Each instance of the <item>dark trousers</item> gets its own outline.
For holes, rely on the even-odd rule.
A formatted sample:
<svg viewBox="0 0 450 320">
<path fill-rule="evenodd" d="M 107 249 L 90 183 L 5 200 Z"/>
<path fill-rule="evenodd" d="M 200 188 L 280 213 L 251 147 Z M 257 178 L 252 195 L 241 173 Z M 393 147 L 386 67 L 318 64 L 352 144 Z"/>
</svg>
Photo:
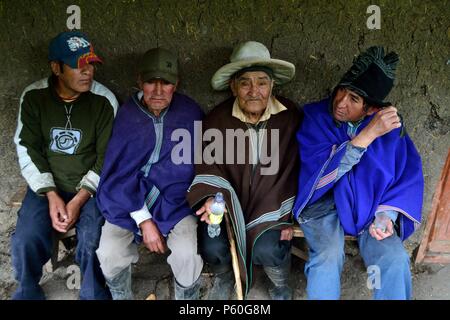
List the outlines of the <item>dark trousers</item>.
<svg viewBox="0 0 450 320">
<path fill-rule="evenodd" d="M 207 231 L 207 224 L 203 222 L 199 222 L 198 232 L 199 250 L 202 257 L 210 266 L 214 273 L 221 273 L 231 269 L 231 256 L 229 246 L 229 242 L 225 222 L 221 222 L 221 232 L 219 236 L 214 238 L 210 238 Z M 291 241 L 280 241 L 281 230 L 268 230 L 261 235 L 257 240 L 253 248 L 253 264 L 258 265 L 272 267 L 276 267 L 288 262 L 290 257 Z"/>
<path fill-rule="evenodd" d="M 38 196 L 29 188 L 18 213 L 16 229 L 12 236 L 11 245 L 12 262 L 15 273 L 15 277 L 18 282 L 18 287 L 12 299 L 46 299 L 43 291 L 39 284 L 42 274 L 43 265 L 51 258 L 54 238 L 52 225 L 49 213 L 49 205 L 46 197 Z M 75 224 L 77 239 L 77 243 L 75 260 L 79 264 L 82 278 L 80 290 L 80 299 L 110 299 L 110 294 L 104 280 L 95 251 L 98 246 L 101 232 L 101 228 L 104 223 L 104 219 L 96 206 L 96 199 L 91 197 L 81 209 L 79 219 Z M 59 192 L 63 200 L 67 203 L 75 194 Z"/>
</svg>

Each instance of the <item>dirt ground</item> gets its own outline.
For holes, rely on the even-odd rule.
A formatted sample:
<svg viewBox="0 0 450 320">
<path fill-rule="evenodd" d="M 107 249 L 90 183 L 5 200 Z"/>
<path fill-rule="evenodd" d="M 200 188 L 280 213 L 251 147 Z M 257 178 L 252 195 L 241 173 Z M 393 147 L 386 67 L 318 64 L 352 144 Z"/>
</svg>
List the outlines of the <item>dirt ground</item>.
<svg viewBox="0 0 450 320">
<path fill-rule="evenodd" d="M 140 246 L 140 259 L 137 264 L 133 266 L 133 290 L 136 299 L 143 300 L 152 293 L 156 294 L 157 299 L 162 300 L 174 299 L 173 278 L 169 267 L 166 261 L 166 256 L 149 253 L 147 249 Z M 420 266 L 412 265 L 414 300 L 450 300 L 450 266 L 436 265 Z M 44 271 L 41 284 L 49 300 L 77 300 L 79 292 L 74 286 L 73 267 L 74 269 L 73 250 L 67 251 L 63 249 L 60 252 L 61 266 L 52 272 Z M 355 244 L 346 242 L 346 260 L 341 280 L 342 285 L 341 300 L 366 300 L 371 299 L 371 294 L 366 285 L 367 275 L 363 262 L 359 255 Z M 9 232 L 1 232 L 0 247 L 0 260 L 2 267 L 0 271 L 0 299 L 10 299 L 15 287 L 9 254 L 6 250 L 9 243 L 10 228 Z M 294 288 L 294 300 L 306 300 L 306 280 L 303 273 L 304 267 L 304 261 L 292 255 L 290 282 Z M 254 285 L 251 289 L 248 296 L 248 300 L 269 300 L 267 289 L 269 282 L 262 269 L 256 268 Z M 212 278 L 206 265 L 201 276 L 203 284 L 200 294 L 202 299 L 206 297 L 211 286 Z M 301 239 L 295 239 L 295 245 L 302 245 Z"/>
</svg>

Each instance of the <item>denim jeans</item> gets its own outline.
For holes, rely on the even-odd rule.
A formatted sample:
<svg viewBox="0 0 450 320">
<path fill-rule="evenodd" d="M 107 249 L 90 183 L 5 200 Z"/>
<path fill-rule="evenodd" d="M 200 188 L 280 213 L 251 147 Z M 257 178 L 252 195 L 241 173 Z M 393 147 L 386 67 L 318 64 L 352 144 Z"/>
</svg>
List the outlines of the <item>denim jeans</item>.
<svg viewBox="0 0 450 320">
<path fill-rule="evenodd" d="M 18 214 L 16 229 L 12 236 L 11 245 L 12 262 L 18 286 L 12 298 L 32 300 L 37 299 L 45 299 L 45 295 L 39 284 L 42 274 L 43 265 L 49 260 L 52 254 L 54 237 L 52 232 L 57 232 L 53 229 L 49 213 L 49 207 L 47 198 L 36 194 L 29 188 Z M 104 218 L 97 208 L 95 198 L 90 198 L 80 210 L 80 216 L 75 225 L 77 238 L 77 244 L 75 258 L 80 267 L 82 278 L 80 293 L 80 299 L 110 299 L 110 293 L 106 286 L 95 251 L 98 246 L 102 226 L 104 222 Z M 75 194 L 60 192 L 58 193 L 66 203 L 72 199 Z"/>
<path fill-rule="evenodd" d="M 340 277 L 345 259 L 344 246 L 344 233 L 335 208 L 320 217 L 312 217 L 300 225 L 303 231 L 309 247 L 309 259 L 305 266 L 305 273 L 307 280 L 307 290 L 308 299 L 324 299 L 331 300 L 340 298 Z M 367 229 L 357 237 L 360 252 L 366 266 L 375 266 L 374 271 L 379 270 L 379 282 L 373 281 L 373 298 L 379 300 L 395 300 L 412 299 L 412 283 L 410 269 L 410 260 L 399 237 L 395 234 L 380 241 L 372 237 Z"/>
</svg>

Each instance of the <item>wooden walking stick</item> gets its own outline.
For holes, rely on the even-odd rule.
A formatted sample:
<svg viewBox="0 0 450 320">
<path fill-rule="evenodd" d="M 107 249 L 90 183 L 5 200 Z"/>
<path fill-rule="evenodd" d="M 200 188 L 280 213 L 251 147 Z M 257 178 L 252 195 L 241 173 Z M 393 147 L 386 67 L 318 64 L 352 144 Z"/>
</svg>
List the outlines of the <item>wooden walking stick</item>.
<svg viewBox="0 0 450 320">
<path fill-rule="evenodd" d="M 232 266 L 235 278 L 236 284 L 235 291 L 236 289 L 237 300 L 243 300 L 243 295 L 242 284 L 240 275 L 240 271 L 237 253 L 235 239 L 233 230 L 230 223 L 230 219 L 226 213 L 224 214 L 225 218 L 225 222 L 228 236 L 230 244 L 230 249 L 232 261 Z"/>
</svg>

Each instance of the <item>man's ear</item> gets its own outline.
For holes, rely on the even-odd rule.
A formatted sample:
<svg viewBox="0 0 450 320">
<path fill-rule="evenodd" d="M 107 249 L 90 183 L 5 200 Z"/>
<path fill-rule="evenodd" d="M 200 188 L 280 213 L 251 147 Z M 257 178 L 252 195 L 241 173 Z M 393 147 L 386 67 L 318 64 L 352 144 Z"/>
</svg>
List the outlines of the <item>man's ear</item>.
<svg viewBox="0 0 450 320">
<path fill-rule="evenodd" d="M 367 113 L 368 116 L 370 116 L 382 109 L 382 108 L 374 106 L 368 106 Z"/>
<path fill-rule="evenodd" d="M 237 95 L 236 81 L 233 79 L 232 78 L 229 82 L 229 85 L 234 97 L 238 96 Z"/>
<path fill-rule="evenodd" d="M 50 63 L 50 67 L 52 71 L 52 73 L 56 76 L 58 76 L 61 72 L 60 68 L 60 64 L 56 61 L 51 61 Z"/>
</svg>

